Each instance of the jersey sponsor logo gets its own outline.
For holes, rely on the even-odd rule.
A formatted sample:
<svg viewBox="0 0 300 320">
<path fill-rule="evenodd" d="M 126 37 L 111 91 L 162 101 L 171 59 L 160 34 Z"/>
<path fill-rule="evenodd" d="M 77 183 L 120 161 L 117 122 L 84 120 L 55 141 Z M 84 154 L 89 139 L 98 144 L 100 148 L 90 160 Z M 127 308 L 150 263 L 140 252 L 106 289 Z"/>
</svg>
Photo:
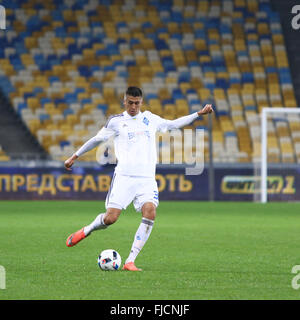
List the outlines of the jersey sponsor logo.
<svg viewBox="0 0 300 320">
<path fill-rule="evenodd" d="M 147 129 L 146 131 L 128 132 L 128 136 L 129 140 L 130 140 L 136 137 L 145 136 L 149 138 L 150 138 L 150 133 Z"/>
<path fill-rule="evenodd" d="M 134 132 L 129 132 L 128 135 L 129 140 L 133 139 L 135 135 Z"/>
</svg>

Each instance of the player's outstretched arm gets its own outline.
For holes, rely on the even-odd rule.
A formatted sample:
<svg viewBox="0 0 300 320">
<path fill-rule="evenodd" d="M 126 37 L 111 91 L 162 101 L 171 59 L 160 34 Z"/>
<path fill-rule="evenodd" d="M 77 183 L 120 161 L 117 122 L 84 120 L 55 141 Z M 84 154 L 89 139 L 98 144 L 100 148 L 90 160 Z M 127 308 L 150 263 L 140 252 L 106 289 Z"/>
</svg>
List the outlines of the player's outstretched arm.
<svg viewBox="0 0 300 320">
<path fill-rule="evenodd" d="M 178 129 L 188 125 L 198 118 L 200 116 L 208 114 L 214 111 L 211 104 L 206 104 L 202 109 L 197 112 L 195 112 L 186 116 L 181 117 L 174 120 L 165 120 L 161 125 L 161 127 L 162 131 L 169 130 Z"/>
<path fill-rule="evenodd" d="M 79 148 L 70 158 L 65 161 L 64 165 L 67 170 L 72 170 L 71 168 L 73 165 L 76 159 L 85 153 L 93 149 L 98 146 L 101 142 L 107 141 L 110 137 L 114 135 L 116 131 L 114 130 L 112 125 L 110 124 L 109 126 L 105 126 L 98 132 L 96 136 L 95 136 L 90 139 Z"/>
<path fill-rule="evenodd" d="M 82 145 L 70 158 L 65 161 L 64 165 L 67 170 L 72 170 L 71 168 L 77 158 L 96 147 L 102 142 L 106 141 L 111 137 L 116 134 L 116 129 L 114 125 L 114 121 L 112 118 L 117 119 L 113 117 L 110 117 L 107 122 L 105 126 L 101 128 L 101 129 L 97 134 Z"/>
<path fill-rule="evenodd" d="M 72 170 L 71 168 L 77 158 L 83 154 L 91 150 L 99 145 L 101 141 L 103 141 L 99 136 L 98 134 L 90 139 L 84 144 L 80 147 L 78 151 L 77 151 L 69 158 L 64 162 L 64 165 L 67 170 Z"/>
</svg>

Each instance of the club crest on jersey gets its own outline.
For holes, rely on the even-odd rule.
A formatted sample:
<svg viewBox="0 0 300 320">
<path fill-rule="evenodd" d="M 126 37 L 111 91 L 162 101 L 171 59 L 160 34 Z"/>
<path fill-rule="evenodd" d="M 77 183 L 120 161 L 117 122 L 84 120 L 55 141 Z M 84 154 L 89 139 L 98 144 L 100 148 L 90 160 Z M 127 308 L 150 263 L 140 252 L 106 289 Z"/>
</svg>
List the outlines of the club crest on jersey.
<svg viewBox="0 0 300 320">
<path fill-rule="evenodd" d="M 144 122 L 147 126 L 149 124 L 149 120 L 145 117 L 143 119 L 143 124 Z"/>
</svg>

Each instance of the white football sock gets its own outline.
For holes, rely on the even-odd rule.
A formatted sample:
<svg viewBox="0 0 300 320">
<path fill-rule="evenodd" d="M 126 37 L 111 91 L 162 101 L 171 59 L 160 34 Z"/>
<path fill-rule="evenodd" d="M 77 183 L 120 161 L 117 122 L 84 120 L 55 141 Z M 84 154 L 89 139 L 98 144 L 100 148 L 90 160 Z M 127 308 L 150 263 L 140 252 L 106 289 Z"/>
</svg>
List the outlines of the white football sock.
<svg viewBox="0 0 300 320">
<path fill-rule="evenodd" d="M 100 229 L 104 229 L 108 227 L 104 222 L 104 217 L 105 213 L 100 213 L 92 223 L 85 227 L 84 228 L 84 232 L 86 236 L 90 234 L 92 231 Z"/>
<path fill-rule="evenodd" d="M 137 256 L 141 250 L 148 239 L 151 233 L 154 222 L 154 220 L 151 220 L 146 218 L 142 218 L 142 221 L 135 235 L 130 254 L 125 263 L 132 262 L 134 262 Z"/>
</svg>

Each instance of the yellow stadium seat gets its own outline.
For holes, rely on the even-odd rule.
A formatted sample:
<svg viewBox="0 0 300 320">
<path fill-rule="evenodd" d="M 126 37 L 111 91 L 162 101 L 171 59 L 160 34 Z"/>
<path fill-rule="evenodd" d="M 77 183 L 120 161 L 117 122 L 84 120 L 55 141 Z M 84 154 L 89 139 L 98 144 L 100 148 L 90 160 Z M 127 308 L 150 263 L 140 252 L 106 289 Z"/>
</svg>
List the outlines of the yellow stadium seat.
<svg viewBox="0 0 300 320">
<path fill-rule="evenodd" d="M 79 122 L 79 119 L 77 115 L 75 114 L 68 114 L 66 117 L 66 124 L 67 124 L 73 125 Z"/>
<path fill-rule="evenodd" d="M 38 98 L 33 97 L 29 97 L 27 100 L 27 106 L 32 110 L 34 110 L 40 107 L 40 103 Z"/>
<path fill-rule="evenodd" d="M 176 106 L 174 105 L 167 104 L 166 106 L 165 104 L 164 111 L 164 118 L 172 120 L 176 118 Z"/>
<path fill-rule="evenodd" d="M 211 94 L 209 89 L 205 88 L 202 88 L 198 90 L 198 94 L 201 100 L 205 100 L 211 98 Z"/>
<path fill-rule="evenodd" d="M 28 126 L 30 130 L 34 135 L 36 132 L 41 126 L 40 120 L 37 118 L 35 119 L 29 120 Z"/>
</svg>

